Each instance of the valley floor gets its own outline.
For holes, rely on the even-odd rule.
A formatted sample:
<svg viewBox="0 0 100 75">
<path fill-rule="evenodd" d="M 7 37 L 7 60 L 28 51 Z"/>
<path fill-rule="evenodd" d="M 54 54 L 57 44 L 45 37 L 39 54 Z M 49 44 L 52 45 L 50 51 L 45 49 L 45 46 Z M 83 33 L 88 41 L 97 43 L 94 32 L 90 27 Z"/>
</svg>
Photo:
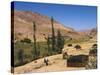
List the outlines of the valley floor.
<svg viewBox="0 0 100 75">
<path fill-rule="evenodd" d="M 45 66 L 44 62 L 44 58 L 38 59 L 36 64 L 34 61 L 23 66 L 21 66 L 14 68 L 15 73 L 30 73 L 41 72 L 45 72 L 58 71 L 62 71 L 77 70 L 85 70 L 85 67 L 67 67 L 66 64 L 67 60 L 62 59 L 62 54 L 60 54 L 51 56 L 48 57 L 49 61 L 49 65 L 47 66 Z M 83 54 L 88 55 L 89 54 L 89 50 L 91 47 L 95 42 L 92 42 L 88 43 L 90 42 L 87 42 L 80 44 L 82 46 L 82 50 L 77 51 L 77 50 L 72 47 L 68 48 L 70 47 L 67 47 L 67 45 L 65 45 L 63 50 L 66 51 L 67 51 L 68 55 L 76 55 Z"/>
</svg>

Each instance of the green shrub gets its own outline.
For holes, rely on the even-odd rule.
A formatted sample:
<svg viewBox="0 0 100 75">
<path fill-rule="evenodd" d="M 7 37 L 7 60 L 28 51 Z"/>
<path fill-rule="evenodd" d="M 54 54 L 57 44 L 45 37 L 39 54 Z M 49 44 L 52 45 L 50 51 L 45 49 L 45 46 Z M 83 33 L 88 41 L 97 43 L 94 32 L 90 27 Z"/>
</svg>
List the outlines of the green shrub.
<svg viewBox="0 0 100 75">
<path fill-rule="evenodd" d="M 88 69 L 96 69 L 97 67 L 97 45 L 95 43 L 92 47 L 92 49 L 90 49 L 89 56 L 87 64 L 85 68 Z"/>
<path fill-rule="evenodd" d="M 80 49 L 81 49 L 81 46 L 79 45 L 75 45 L 75 47 L 73 48 Z"/>
<path fill-rule="evenodd" d="M 92 47 L 93 48 L 97 48 L 97 44 L 93 44 Z"/>
<path fill-rule="evenodd" d="M 71 44 L 66 45 L 69 47 L 70 47 L 73 45 Z"/>
<path fill-rule="evenodd" d="M 31 43 L 31 40 L 28 38 L 23 38 L 25 39 L 21 40 L 21 42 L 26 43 Z"/>
<path fill-rule="evenodd" d="M 86 66 L 85 65 L 85 69 L 96 69 L 97 67 L 97 57 L 95 56 L 90 56 L 88 60 L 88 62 Z"/>
</svg>

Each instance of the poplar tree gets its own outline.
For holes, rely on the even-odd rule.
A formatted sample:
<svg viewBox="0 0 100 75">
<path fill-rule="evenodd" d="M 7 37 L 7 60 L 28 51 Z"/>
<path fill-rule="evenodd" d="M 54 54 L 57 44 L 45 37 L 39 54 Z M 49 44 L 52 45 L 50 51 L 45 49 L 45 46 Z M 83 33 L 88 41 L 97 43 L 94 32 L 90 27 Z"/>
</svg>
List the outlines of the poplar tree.
<svg viewBox="0 0 100 75">
<path fill-rule="evenodd" d="M 34 59 L 37 59 L 38 58 L 37 53 L 36 40 L 36 25 L 34 21 L 33 23 L 33 33 L 34 45 Z"/>
<path fill-rule="evenodd" d="M 56 50 L 55 45 L 56 44 L 55 37 L 54 24 L 54 20 L 52 16 L 51 20 L 52 32 L 52 50 L 55 51 Z"/>
<path fill-rule="evenodd" d="M 64 47 L 64 39 L 59 30 L 58 29 L 57 36 L 57 42 L 56 46 L 57 48 L 57 52 L 60 53 L 62 52 L 62 48 Z"/>
<path fill-rule="evenodd" d="M 50 52 L 50 56 L 52 54 L 50 46 L 50 37 L 48 35 L 47 39 L 48 51 L 49 54 Z"/>
</svg>

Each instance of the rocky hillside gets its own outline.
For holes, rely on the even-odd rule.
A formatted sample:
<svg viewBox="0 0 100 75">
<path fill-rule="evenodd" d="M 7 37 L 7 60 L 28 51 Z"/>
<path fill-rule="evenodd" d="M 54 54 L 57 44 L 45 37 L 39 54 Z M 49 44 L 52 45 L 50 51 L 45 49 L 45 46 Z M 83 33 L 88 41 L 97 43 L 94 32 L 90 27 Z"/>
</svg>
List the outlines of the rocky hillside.
<svg viewBox="0 0 100 75">
<path fill-rule="evenodd" d="M 37 28 L 36 35 L 37 41 L 45 41 L 44 35 L 47 36 L 49 35 L 50 36 L 52 31 L 51 30 L 51 17 L 46 16 L 36 12 L 26 11 L 13 10 L 15 11 L 11 14 L 15 13 L 14 14 L 14 16 L 12 16 L 14 23 L 14 39 L 16 40 L 20 40 L 24 38 L 31 38 L 29 39 L 33 40 L 33 29 L 32 25 L 33 27 L 33 22 L 37 23 L 36 24 L 36 30 Z M 69 27 L 66 27 L 62 24 L 54 19 L 54 25 L 55 31 L 55 35 L 57 34 L 57 30 L 61 30 L 60 31 L 63 36 L 71 37 L 69 38 L 77 39 L 85 37 L 92 36 L 94 37 L 97 33 L 96 29 L 97 30 L 98 29 L 94 28 L 89 30 L 85 30 L 80 32 L 78 32 L 73 29 Z"/>
<path fill-rule="evenodd" d="M 33 32 L 33 30 L 32 25 L 33 27 L 33 22 L 37 23 L 36 24 L 36 30 L 37 28 L 36 35 L 37 33 L 36 37 L 38 41 L 44 41 L 45 40 L 44 37 L 44 33 L 46 36 L 51 35 L 51 18 L 41 14 L 37 13 L 38 12 L 23 11 L 14 10 L 14 16 L 11 17 L 14 17 L 14 37 L 17 41 L 18 40 L 25 38 L 30 38 L 32 41 L 33 37 L 32 39 L 33 34 L 32 36 Z M 67 27 L 66 27 L 54 19 L 54 22 L 55 34 L 57 34 L 57 30 L 60 30 L 63 36 L 68 36 L 74 38 L 72 37 L 76 38 L 74 37 L 80 37 L 79 33 L 77 33 L 74 29 Z"/>
<path fill-rule="evenodd" d="M 92 39 L 97 39 L 97 28 L 93 28 L 91 29 L 83 30 L 79 32 L 79 34 L 89 38 Z"/>
</svg>

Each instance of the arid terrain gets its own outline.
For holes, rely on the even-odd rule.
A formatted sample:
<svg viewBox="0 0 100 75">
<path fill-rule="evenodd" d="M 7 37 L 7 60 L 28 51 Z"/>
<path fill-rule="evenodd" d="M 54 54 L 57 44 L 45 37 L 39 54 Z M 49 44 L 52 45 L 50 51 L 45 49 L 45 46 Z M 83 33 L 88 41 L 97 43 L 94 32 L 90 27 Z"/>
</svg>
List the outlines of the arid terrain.
<svg viewBox="0 0 100 75">
<path fill-rule="evenodd" d="M 97 33 L 96 28 L 93 28 L 88 30 L 80 31 L 76 31 L 72 28 L 68 27 L 65 27 L 65 26 L 54 19 L 53 23 L 54 25 L 55 32 L 55 36 L 57 36 L 57 31 L 60 30 L 63 38 L 64 36 L 65 42 L 64 47 L 61 49 L 62 53 L 58 54 L 56 53 L 51 55 L 47 55 L 47 57 L 49 60 L 49 64 L 47 67 L 44 62 L 44 58 L 43 58 L 47 53 L 46 54 L 48 48 L 47 47 L 47 42 L 46 38 L 43 37 L 46 36 L 44 37 L 50 36 L 51 38 L 52 34 L 51 19 L 51 18 L 44 15 L 38 14 L 40 13 L 35 12 L 23 11 L 13 10 L 11 10 L 15 12 L 11 12 L 15 14 L 12 16 L 14 21 L 14 34 L 13 32 L 14 38 L 14 47 L 15 59 L 13 59 L 17 62 L 15 62 L 14 73 L 27 73 L 40 72 L 44 72 L 61 71 L 78 70 L 85 70 L 85 67 L 68 67 L 67 64 L 67 59 L 63 59 L 63 52 L 67 52 L 69 56 L 72 55 L 81 55 L 81 54 L 85 55 L 89 55 L 90 50 L 93 45 L 97 43 Z M 33 22 L 37 23 L 36 24 L 36 44 L 38 41 L 38 46 L 40 50 L 40 56 L 37 60 L 33 60 L 32 55 L 33 55 L 32 52 L 34 46 L 33 31 Z M 22 65 L 20 62 L 20 55 L 24 56 L 25 65 L 24 62 Z M 79 50 L 78 51 L 75 47 L 77 44 L 81 46 L 81 49 Z M 30 40 L 32 41 L 27 43 L 27 41 L 23 42 L 24 37 L 25 38 L 28 38 L 28 42 Z M 23 49 L 23 52 L 18 54 L 18 51 L 20 51 L 20 49 Z M 71 48 L 70 46 L 69 48 L 68 44 L 72 44 Z M 50 47 L 52 45 L 51 43 Z"/>
<path fill-rule="evenodd" d="M 33 40 L 33 35 L 32 37 L 33 32 L 32 25 L 33 27 L 33 22 L 36 22 L 37 33 L 36 31 L 37 36 L 36 34 L 37 41 L 45 41 L 44 37 L 44 33 L 47 37 L 49 35 L 50 37 L 52 33 L 50 32 L 52 32 L 51 29 L 51 21 L 50 17 L 43 15 L 40 14 L 36 12 L 24 11 L 13 10 L 15 11 L 11 14 L 15 13 L 14 14 L 14 17 L 12 16 L 14 19 L 14 39 L 16 40 L 20 40 L 24 38 L 31 38 L 29 39 Z M 59 22 L 55 20 L 54 21 L 55 35 L 57 35 L 57 30 L 61 30 L 60 31 L 63 36 L 67 36 L 71 38 L 76 39 L 84 37 L 85 33 L 81 32 L 83 33 L 80 33 L 76 31 L 72 28 L 68 27 L 66 27 L 62 24 Z"/>
<path fill-rule="evenodd" d="M 37 60 L 37 63 L 34 62 L 36 61 L 33 61 L 23 66 L 17 67 L 15 69 L 15 73 L 27 73 L 40 72 L 44 72 L 59 71 L 67 71 L 71 70 L 69 71 L 74 70 L 85 70 L 85 67 L 67 67 L 66 63 L 67 65 L 66 61 L 67 63 L 67 60 L 62 59 L 62 54 L 59 54 L 57 55 L 50 56 L 48 57 L 49 61 L 49 65 L 47 66 L 46 67 L 43 61 L 45 60 L 42 58 Z M 77 50 L 74 48 L 73 47 L 75 44 L 71 47 L 68 47 L 65 43 L 64 49 L 63 47 L 63 51 L 67 51 L 68 55 L 80 55 L 81 54 L 88 55 L 90 50 L 89 50 L 94 43 L 97 43 L 95 42 L 97 41 L 93 40 L 90 42 L 85 42 L 80 44 L 82 48 L 82 50 Z"/>
</svg>

